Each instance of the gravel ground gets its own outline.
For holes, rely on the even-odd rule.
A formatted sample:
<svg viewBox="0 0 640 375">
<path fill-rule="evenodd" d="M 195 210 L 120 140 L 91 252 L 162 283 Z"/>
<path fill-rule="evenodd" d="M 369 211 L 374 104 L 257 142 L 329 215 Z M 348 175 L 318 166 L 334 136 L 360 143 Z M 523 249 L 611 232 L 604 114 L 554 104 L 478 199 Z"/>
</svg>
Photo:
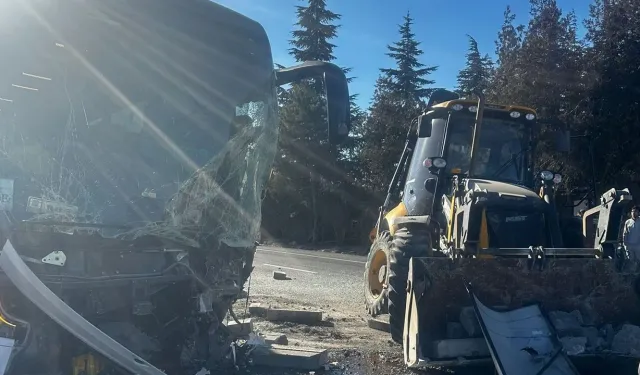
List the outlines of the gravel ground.
<svg viewBox="0 0 640 375">
<path fill-rule="evenodd" d="M 259 317 L 252 317 L 254 332 L 262 334 L 286 334 L 289 347 L 299 347 L 329 350 L 329 368 L 311 372 L 282 369 L 257 368 L 251 367 L 249 373 L 259 375 L 289 375 L 307 374 L 354 375 L 395 375 L 416 374 L 403 365 L 402 346 L 391 341 L 388 333 L 370 329 L 367 325 L 366 316 L 363 311 L 357 312 L 351 311 L 348 305 L 329 307 L 321 304 L 303 303 L 285 297 L 263 296 L 250 296 L 249 302 L 257 302 L 266 307 L 295 309 L 318 310 L 325 312 L 322 323 L 313 326 L 286 322 L 271 322 Z M 239 318 L 249 317 L 248 313 L 245 313 L 246 301 L 238 301 L 234 309 Z M 483 369 L 457 370 L 455 374 L 494 374 Z M 454 372 L 434 370 L 420 373 L 431 375 L 454 374 Z"/>
</svg>

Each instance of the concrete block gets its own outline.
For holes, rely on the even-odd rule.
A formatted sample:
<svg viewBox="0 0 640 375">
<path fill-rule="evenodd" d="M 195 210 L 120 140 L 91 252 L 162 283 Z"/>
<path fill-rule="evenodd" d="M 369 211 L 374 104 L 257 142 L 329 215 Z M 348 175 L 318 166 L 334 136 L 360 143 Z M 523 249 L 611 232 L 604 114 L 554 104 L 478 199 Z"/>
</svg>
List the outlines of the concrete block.
<svg viewBox="0 0 640 375">
<path fill-rule="evenodd" d="M 432 348 L 435 357 L 455 358 L 462 357 L 489 356 L 490 354 L 489 349 L 484 338 L 469 338 L 467 339 L 452 339 L 440 340 L 433 342 L 433 346 Z"/>
<path fill-rule="evenodd" d="M 266 319 L 269 321 L 284 321 L 296 323 L 307 324 L 311 325 L 316 324 L 322 321 L 322 311 L 293 310 L 279 309 L 267 309 L 266 314 Z"/>
<path fill-rule="evenodd" d="M 276 280 L 287 280 L 287 276 L 285 272 L 279 271 L 274 271 L 273 274 L 273 278 Z"/>
<path fill-rule="evenodd" d="M 272 347 L 257 347 L 252 353 L 253 364 L 257 366 L 275 367 L 282 368 L 302 370 L 313 371 L 319 369 L 328 363 L 328 354 L 327 350 L 308 349 L 299 347 L 293 348 L 273 345 Z"/>
<path fill-rule="evenodd" d="M 236 338 L 247 337 L 249 333 L 253 332 L 253 327 L 252 323 L 251 318 L 239 320 L 239 324 L 232 320 L 226 325 L 232 337 Z"/>
<path fill-rule="evenodd" d="M 267 308 L 263 307 L 260 303 L 251 303 L 249 307 L 249 312 L 251 316 L 263 317 L 267 315 L 266 314 Z"/>
<path fill-rule="evenodd" d="M 369 318 L 367 321 L 369 328 L 385 332 L 389 332 L 389 323 L 381 320 Z"/>
<path fill-rule="evenodd" d="M 286 335 L 282 334 L 266 334 L 264 338 L 266 343 L 270 345 L 281 345 L 285 346 L 288 345 L 288 339 Z"/>
</svg>

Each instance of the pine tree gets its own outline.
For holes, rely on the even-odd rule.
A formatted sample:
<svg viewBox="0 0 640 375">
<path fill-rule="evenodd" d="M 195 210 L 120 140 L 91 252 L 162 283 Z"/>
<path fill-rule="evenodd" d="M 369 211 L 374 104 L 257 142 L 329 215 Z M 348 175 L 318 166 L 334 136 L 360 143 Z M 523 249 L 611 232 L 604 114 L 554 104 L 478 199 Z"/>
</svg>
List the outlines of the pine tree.
<svg viewBox="0 0 640 375">
<path fill-rule="evenodd" d="M 504 20 L 497 39 L 495 53 L 497 57 L 497 66 L 495 70 L 488 94 L 491 101 L 505 103 L 510 101 L 514 97 L 517 90 L 515 86 L 516 77 L 518 77 L 518 61 L 522 40 L 522 34 L 525 26 L 520 25 L 515 27 L 514 23 L 516 15 L 512 13 L 511 9 L 508 5 L 504 13 Z"/>
<path fill-rule="evenodd" d="M 274 166 L 274 177 L 271 184 L 265 211 L 265 223 L 274 217 L 278 217 L 278 224 L 272 223 L 269 231 L 296 241 L 317 242 L 331 235 L 341 237 L 339 227 L 349 227 L 335 218 L 336 214 L 348 221 L 352 210 L 345 204 L 344 191 L 348 189 L 346 182 L 356 169 L 353 151 L 357 144 L 356 140 L 337 147 L 327 144 L 326 104 L 321 78 L 292 84 L 289 90 L 280 90 L 279 95 L 283 100 L 280 106 L 280 154 Z M 292 33 L 290 53 L 297 62 L 313 60 L 322 61 L 335 61 L 333 51 L 336 46 L 330 42 L 337 34 L 338 26 L 333 23 L 340 19 L 339 15 L 328 10 L 324 0 L 307 0 L 306 6 L 297 6 L 297 28 Z M 364 115 L 351 96 L 351 115 L 356 127 Z M 343 68 L 345 74 L 351 73 L 351 68 Z"/>
<path fill-rule="evenodd" d="M 379 192 L 386 190 L 402 152 L 408 127 L 422 112 L 424 105 L 423 99 L 431 93 L 432 89 L 425 86 L 435 83 L 427 76 L 437 70 L 437 66 L 427 67 L 418 61 L 423 52 L 411 29 L 413 21 L 408 13 L 404 18 L 404 23 L 399 26 L 400 40 L 392 45 L 388 46 L 389 51 L 387 55 L 395 59 L 397 65 L 393 68 L 380 69 L 381 75 L 376 83 L 376 88 L 366 121 L 363 125 L 363 144 L 359 151 L 359 156 L 364 170 L 363 179 L 372 190 Z"/>
<path fill-rule="evenodd" d="M 337 36 L 338 26 L 331 23 L 340 19 L 339 15 L 328 10 L 326 4 L 326 0 L 308 0 L 308 6 L 297 6 L 297 21 L 296 25 L 300 28 L 292 32 L 293 39 L 289 41 L 293 47 L 289 49 L 290 54 L 299 62 L 310 61 L 333 61 L 335 58 L 333 52 L 335 45 L 329 42 Z"/>
<path fill-rule="evenodd" d="M 400 40 L 387 47 L 389 51 L 387 55 L 396 61 L 396 68 L 381 69 L 387 79 L 387 83 L 390 91 L 398 94 L 403 101 L 408 102 L 419 103 L 431 93 L 432 89 L 426 88 L 427 85 L 431 85 L 435 82 L 427 78 L 427 76 L 437 70 L 436 66 L 427 67 L 422 63 L 419 62 L 419 58 L 424 52 L 419 48 L 420 44 L 415 38 L 411 28 L 413 20 L 408 12 L 404 19 L 404 23 L 399 26 Z"/>
<path fill-rule="evenodd" d="M 496 43 L 496 50 L 498 66 L 489 91 L 491 101 L 507 104 L 525 105 L 534 108 L 538 114 L 538 121 L 542 130 L 539 135 L 539 145 L 534 158 L 538 168 L 548 168 L 562 173 L 565 177 L 564 187 L 581 182 L 585 177 L 582 172 L 587 169 L 576 167 L 573 159 L 579 158 L 579 154 L 575 153 L 568 161 L 565 154 L 561 157 L 555 152 L 550 141 L 552 131 L 578 126 L 577 110 L 584 94 L 584 70 L 582 66 L 584 49 L 576 35 L 576 22 L 574 13 L 563 15 L 555 0 L 530 0 L 530 19 L 526 27 L 514 25 L 515 16 L 508 7 L 504 14 L 505 18 Z"/>
<path fill-rule="evenodd" d="M 457 78 L 458 85 L 457 90 L 460 94 L 468 94 L 478 90 L 484 92 L 488 88 L 493 66 L 493 63 L 488 55 L 482 56 L 479 51 L 477 41 L 472 37 L 468 35 L 469 41 L 469 49 L 466 56 L 467 60 L 465 68 L 460 71 Z"/>
<path fill-rule="evenodd" d="M 396 163 L 399 159 L 402 145 L 404 141 L 405 129 L 409 124 L 405 122 L 408 117 L 397 94 L 389 89 L 390 85 L 387 77 L 382 76 L 377 79 L 374 95 L 367 119 L 364 123 L 362 134 L 363 144 L 359 152 L 359 158 L 363 169 L 362 183 L 370 189 L 379 193 L 383 193 L 388 185 L 395 169 Z"/>
<path fill-rule="evenodd" d="M 600 192 L 618 184 L 632 184 L 632 189 L 637 186 L 640 175 L 640 157 L 637 151 L 640 147 L 640 105 L 638 101 L 640 82 L 640 71 L 637 66 L 640 59 L 640 3 L 635 0 L 596 0 L 592 5 L 589 19 L 585 22 L 588 32 L 587 37 L 592 47 L 588 50 L 589 91 L 586 96 L 589 100 L 588 107 L 589 117 L 587 130 L 599 147 L 595 147 L 595 156 L 596 170 L 599 171 Z M 632 190 L 637 196 L 640 192 Z"/>
</svg>

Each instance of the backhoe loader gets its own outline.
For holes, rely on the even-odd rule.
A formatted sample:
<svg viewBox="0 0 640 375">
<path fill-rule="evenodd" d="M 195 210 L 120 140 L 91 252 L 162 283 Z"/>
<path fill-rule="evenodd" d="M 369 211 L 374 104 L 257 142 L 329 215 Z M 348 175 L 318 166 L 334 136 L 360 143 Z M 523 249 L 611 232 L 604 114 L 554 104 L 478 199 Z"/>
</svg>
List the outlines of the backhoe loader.
<svg viewBox="0 0 640 375">
<path fill-rule="evenodd" d="M 465 285 L 473 285 L 475 296 L 487 306 L 501 310 L 515 309 L 536 302 L 556 318 L 571 313 L 575 318 L 572 336 L 586 336 L 582 329 L 596 335 L 578 354 L 596 356 L 604 353 L 640 357 L 640 352 L 611 342 L 611 336 L 620 338 L 640 322 L 639 282 L 637 273 L 619 242 L 620 228 L 632 199 L 628 189 L 611 189 L 601 196 L 599 204 L 585 212 L 582 217 L 562 214 L 556 203 L 556 192 L 563 179 L 561 175 L 548 170 L 534 170 L 539 130 L 535 110 L 522 106 L 487 104 L 481 92 L 476 100 L 462 99 L 447 90 L 438 90 L 431 96 L 425 113 L 410 125 L 405 146 L 371 237 L 372 243 L 365 268 L 365 305 L 371 316 L 388 313 L 392 340 L 404 344 L 405 360 L 409 367 L 453 366 L 491 360 L 480 329 L 474 329 L 477 320 L 469 308 L 472 304 Z M 567 131 L 554 132 L 558 152 L 569 152 L 570 136 Z M 606 337 L 597 336 L 605 327 L 615 327 Z"/>
</svg>

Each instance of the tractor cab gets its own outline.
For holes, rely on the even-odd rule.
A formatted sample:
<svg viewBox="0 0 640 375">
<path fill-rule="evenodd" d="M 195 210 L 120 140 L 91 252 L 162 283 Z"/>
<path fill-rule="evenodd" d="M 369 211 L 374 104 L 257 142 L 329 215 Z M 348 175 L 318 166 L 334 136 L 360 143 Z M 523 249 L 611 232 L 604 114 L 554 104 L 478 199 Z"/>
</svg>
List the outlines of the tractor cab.
<svg viewBox="0 0 640 375">
<path fill-rule="evenodd" d="M 447 109 L 449 117 L 433 120 L 432 125 L 445 127 L 443 142 L 443 156 L 446 161 L 445 175 L 461 174 L 478 178 L 507 182 L 527 186 L 532 182 L 531 170 L 529 166 L 531 159 L 529 150 L 532 140 L 532 133 L 536 114 L 532 109 L 521 107 L 493 106 L 486 110 L 482 125 L 482 131 L 479 135 L 474 168 L 471 170 L 471 154 L 474 138 L 475 119 L 478 108 L 476 102 L 464 100 L 455 100 L 440 104 L 433 107 Z"/>
</svg>

